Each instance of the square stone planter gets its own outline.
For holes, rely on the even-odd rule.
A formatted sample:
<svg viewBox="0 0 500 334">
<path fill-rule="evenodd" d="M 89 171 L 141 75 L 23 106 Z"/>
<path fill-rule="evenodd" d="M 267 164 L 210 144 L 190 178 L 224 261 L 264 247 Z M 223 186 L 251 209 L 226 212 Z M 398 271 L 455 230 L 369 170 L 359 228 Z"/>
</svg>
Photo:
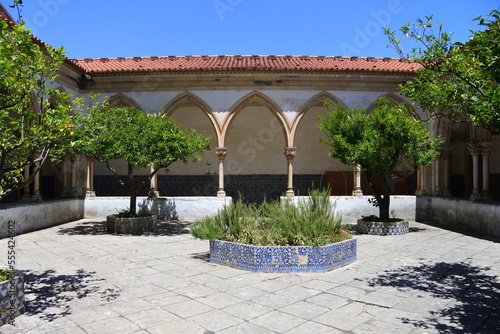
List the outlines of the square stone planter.
<svg viewBox="0 0 500 334">
<path fill-rule="evenodd" d="M 13 321 L 17 317 L 25 312 L 24 297 L 24 281 L 22 275 L 17 275 L 8 280 L 0 282 L 0 326 Z"/>
<path fill-rule="evenodd" d="M 111 216 L 107 216 L 107 231 L 110 233 L 119 234 L 123 234 L 140 235 L 145 233 L 152 232 L 156 231 L 157 219 L 156 215 L 145 217 L 123 218 L 119 218 L 113 215 L 109 215 Z"/>
<path fill-rule="evenodd" d="M 358 219 L 356 229 L 359 233 L 374 235 L 400 235 L 405 234 L 409 232 L 409 222 L 405 220 L 401 220 L 392 222 L 379 222 L 361 219 Z"/>
<path fill-rule="evenodd" d="M 348 240 L 320 247 L 304 246 L 257 246 L 217 240 L 210 240 L 210 262 L 219 264 L 238 269 L 246 270 L 254 272 L 324 272 L 339 268 L 349 264 L 356 260 L 357 252 L 357 240 L 353 238 Z"/>
</svg>

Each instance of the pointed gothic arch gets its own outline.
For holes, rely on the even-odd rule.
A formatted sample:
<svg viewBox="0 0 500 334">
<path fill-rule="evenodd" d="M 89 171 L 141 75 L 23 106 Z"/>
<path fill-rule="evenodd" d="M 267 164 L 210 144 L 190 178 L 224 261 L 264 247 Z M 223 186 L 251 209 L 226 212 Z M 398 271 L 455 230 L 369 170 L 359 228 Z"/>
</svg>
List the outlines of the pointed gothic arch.
<svg viewBox="0 0 500 334">
<path fill-rule="evenodd" d="M 139 110 L 143 110 L 140 106 L 140 105 L 136 103 L 133 99 L 121 93 L 119 93 L 114 95 L 109 98 L 109 103 L 111 107 L 131 107 L 135 108 Z"/>
<path fill-rule="evenodd" d="M 221 146 L 221 132 L 220 127 L 209 106 L 204 100 L 189 92 L 185 92 L 177 96 L 167 103 L 163 109 L 162 115 L 166 116 L 170 116 L 179 108 L 185 106 L 194 106 L 200 109 L 209 119 L 215 133 L 217 137 L 218 146 Z"/>
<path fill-rule="evenodd" d="M 298 127 L 305 114 L 312 108 L 316 106 L 325 104 L 326 100 L 330 100 L 334 106 L 341 105 L 346 106 L 344 102 L 334 95 L 325 91 L 323 91 L 311 97 L 308 101 L 307 100 L 298 112 L 297 116 L 294 121 L 291 127 L 291 133 L 292 145 L 295 140 L 295 135 Z"/>
<path fill-rule="evenodd" d="M 290 128 L 288 123 L 281 109 L 271 98 L 259 91 L 253 91 L 240 99 L 230 108 L 231 112 L 225 121 L 223 125 L 222 130 L 223 141 L 224 141 L 229 127 L 234 120 L 237 115 L 244 109 L 249 106 L 258 105 L 266 107 L 273 115 L 277 119 L 282 130 L 286 145 L 286 146 L 290 146 L 291 143 L 290 138 Z"/>
</svg>

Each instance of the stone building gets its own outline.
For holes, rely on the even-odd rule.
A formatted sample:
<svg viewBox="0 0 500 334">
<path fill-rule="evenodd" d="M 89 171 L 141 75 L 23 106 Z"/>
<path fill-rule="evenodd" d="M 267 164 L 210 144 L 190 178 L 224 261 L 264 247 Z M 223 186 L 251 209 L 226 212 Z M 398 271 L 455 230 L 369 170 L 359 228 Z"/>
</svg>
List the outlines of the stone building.
<svg viewBox="0 0 500 334">
<path fill-rule="evenodd" d="M 390 58 L 262 55 L 181 56 L 81 59 L 67 59 L 60 70 L 57 87 L 76 97 L 87 98 L 90 92 L 100 93 L 100 98 L 109 97 L 112 104 L 118 106 L 133 106 L 147 113 L 161 113 L 175 119 L 182 128 L 192 128 L 212 138 L 210 148 L 199 163 L 175 163 L 160 172 L 143 194 L 153 191 L 162 196 L 236 197 L 239 191 L 250 202 L 304 194 L 312 184 L 318 187 L 329 183 L 335 196 L 361 196 L 370 194 L 368 187 L 356 171 L 356 166 L 347 166 L 328 156 L 328 144 L 318 142 L 324 136 L 317 126 L 317 116 L 326 115 L 325 98 L 337 105 L 371 110 L 379 97 L 385 96 L 396 103 L 412 103 L 398 92 L 398 84 L 412 79 L 419 66 L 401 59 Z M 466 123 L 458 123 L 442 118 L 429 123 L 429 131 L 435 136 L 442 136 L 445 140 L 441 154 L 431 165 L 420 168 L 415 175 L 399 182 L 394 190 L 396 194 L 415 195 L 425 199 L 426 211 L 433 198 L 458 198 L 477 201 L 500 201 L 500 141 L 489 132 Z M 10 201 L 20 200 L 22 196 L 45 200 L 63 197 L 119 196 L 126 195 L 102 163 L 83 158 L 76 164 L 46 164 L 29 189 L 11 196 Z M 126 165 L 117 160 L 115 167 L 125 175 Z M 145 177 L 149 170 L 138 171 Z"/>
</svg>

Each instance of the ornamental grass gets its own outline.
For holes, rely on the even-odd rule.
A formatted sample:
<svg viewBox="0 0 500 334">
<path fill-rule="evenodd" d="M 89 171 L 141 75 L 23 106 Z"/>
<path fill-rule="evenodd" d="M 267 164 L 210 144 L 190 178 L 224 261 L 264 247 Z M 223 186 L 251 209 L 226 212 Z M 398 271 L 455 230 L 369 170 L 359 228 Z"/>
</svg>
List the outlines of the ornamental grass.
<svg viewBox="0 0 500 334">
<path fill-rule="evenodd" d="M 289 199 L 282 203 L 278 201 L 264 202 L 258 205 L 252 204 L 245 204 L 240 196 L 238 200 L 224 207 L 214 216 L 205 218 L 191 226 L 190 233 L 196 238 L 210 240 L 221 240 L 261 246 L 322 246 L 351 238 L 351 235 L 342 229 L 342 217 L 335 212 L 335 206 L 330 200 L 330 190 L 310 190 L 307 198 L 299 201 L 295 206 Z"/>
</svg>

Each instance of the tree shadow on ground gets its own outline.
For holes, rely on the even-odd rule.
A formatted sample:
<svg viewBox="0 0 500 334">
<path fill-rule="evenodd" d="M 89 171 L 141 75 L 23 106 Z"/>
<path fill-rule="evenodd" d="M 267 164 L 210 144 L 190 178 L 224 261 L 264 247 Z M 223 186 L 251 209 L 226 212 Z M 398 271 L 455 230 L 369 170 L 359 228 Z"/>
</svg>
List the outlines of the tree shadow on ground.
<svg viewBox="0 0 500 334">
<path fill-rule="evenodd" d="M 99 285 L 104 279 L 96 277 L 94 272 L 90 272 L 80 269 L 74 275 L 62 274 L 58 274 L 53 270 L 47 270 L 43 272 L 36 272 L 27 270 L 22 272 L 25 283 L 25 299 L 26 315 L 36 315 L 40 318 L 49 322 L 72 313 L 71 302 L 75 299 L 80 299 L 92 296 L 103 301 L 111 301 L 115 299 L 119 296 L 119 291 L 112 289 L 102 289 Z"/>
<path fill-rule="evenodd" d="M 500 324 L 500 283 L 497 277 L 486 274 L 487 269 L 474 266 L 464 263 L 448 263 L 441 262 L 432 264 L 424 264 L 417 266 L 407 266 L 388 271 L 369 281 L 369 286 L 385 286 L 394 287 L 404 291 L 410 289 L 419 291 L 423 293 L 430 294 L 434 299 L 451 300 L 448 307 L 432 312 L 423 320 L 414 320 L 406 318 L 400 319 L 405 323 L 411 324 L 418 328 L 427 329 L 435 329 L 442 333 L 498 333 L 498 324 Z"/>
<path fill-rule="evenodd" d="M 210 252 L 199 252 L 201 253 L 196 253 L 190 254 L 191 258 L 200 260 L 206 262 L 210 262 Z"/>
<path fill-rule="evenodd" d="M 93 221 L 91 222 L 80 222 L 78 225 L 67 228 L 62 228 L 56 233 L 67 235 L 105 235 L 128 236 L 121 234 L 113 234 L 107 232 L 106 221 Z M 171 220 L 173 221 L 161 221 L 157 223 L 157 230 L 154 232 L 148 232 L 141 235 L 154 236 L 170 236 L 188 234 L 189 232 L 189 228 L 192 224 L 191 222 Z"/>
</svg>

